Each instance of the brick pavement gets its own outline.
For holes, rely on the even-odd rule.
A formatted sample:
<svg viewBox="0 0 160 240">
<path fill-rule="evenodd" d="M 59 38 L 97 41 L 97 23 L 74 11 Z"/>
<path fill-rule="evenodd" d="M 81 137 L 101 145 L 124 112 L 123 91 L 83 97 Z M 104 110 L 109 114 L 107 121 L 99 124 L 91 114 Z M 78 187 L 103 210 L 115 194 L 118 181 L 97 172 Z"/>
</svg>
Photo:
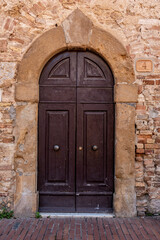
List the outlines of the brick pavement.
<svg viewBox="0 0 160 240">
<path fill-rule="evenodd" d="M 19 219 L 9 219 L 11 220 L 4 219 L 0 220 L 0 240 L 35 240 L 33 239 L 40 240 L 44 239 L 55 240 L 100 240 L 110 239 L 119 240 L 141 240 L 145 239 L 150 240 L 160 240 L 160 218 L 145 217 L 147 218 L 82 218 L 64 218 L 66 219 L 59 218 L 33 219 L 35 218 Z"/>
</svg>

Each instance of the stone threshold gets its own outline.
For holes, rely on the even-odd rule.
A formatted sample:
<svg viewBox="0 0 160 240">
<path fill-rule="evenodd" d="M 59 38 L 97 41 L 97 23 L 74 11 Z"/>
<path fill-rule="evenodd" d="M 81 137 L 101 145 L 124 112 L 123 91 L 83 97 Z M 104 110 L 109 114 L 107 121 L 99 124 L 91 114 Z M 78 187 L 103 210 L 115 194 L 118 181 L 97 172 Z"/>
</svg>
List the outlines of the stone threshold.
<svg viewBox="0 0 160 240">
<path fill-rule="evenodd" d="M 40 212 L 40 214 L 42 217 L 43 218 L 48 218 L 46 217 L 55 218 L 67 218 L 65 217 L 74 218 L 112 218 L 116 216 L 112 213 L 45 213 Z"/>
</svg>

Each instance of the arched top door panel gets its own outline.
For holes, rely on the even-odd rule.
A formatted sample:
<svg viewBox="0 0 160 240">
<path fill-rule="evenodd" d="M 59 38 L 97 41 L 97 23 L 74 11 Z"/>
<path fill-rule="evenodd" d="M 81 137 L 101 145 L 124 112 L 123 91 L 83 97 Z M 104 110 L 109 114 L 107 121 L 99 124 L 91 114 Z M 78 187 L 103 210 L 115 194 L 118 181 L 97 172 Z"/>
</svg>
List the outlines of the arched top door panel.
<svg viewBox="0 0 160 240">
<path fill-rule="evenodd" d="M 51 85 L 64 86 L 93 87 L 101 87 L 112 88 L 114 84 L 113 76 L 109 66 L 105 63 L 103 59 L 96 55 L 92 53 L 87 51 L 88 52 L 64 52 L 59 54 L 50 60 L 45 66 L 42 72 L 40 79 L 40 85 Z"/>
<path fill-rule="evenodd" d="M 63 52 L 65 53 L 61 53 L 49 60 L 49 61 L 45 66 L 41 74 L 40 81 L 40 85 L 52 85 L 65 86 L 63 85 L 72 86 L 76 86 L 76 60 L 77 56 L 76 52 Z"/>
<path fill-rule="evenodd" d="M 101 87 L 106 87 L 110 88 L 113 87 L 114 83 L 113 77 L 110 69 L 103 59 L 96 55 L 90 52 L 79 52 L 78 55 L 78 65 L 77 84 L 78 86 L 82 86 Z"/>
</svg>

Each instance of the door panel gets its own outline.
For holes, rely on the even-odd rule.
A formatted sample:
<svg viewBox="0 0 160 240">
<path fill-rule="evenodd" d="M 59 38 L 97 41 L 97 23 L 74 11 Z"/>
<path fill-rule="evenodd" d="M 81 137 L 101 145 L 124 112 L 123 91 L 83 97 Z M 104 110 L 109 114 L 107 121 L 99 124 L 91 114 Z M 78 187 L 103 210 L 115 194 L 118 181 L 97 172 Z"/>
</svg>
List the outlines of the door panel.
<svg viewBox="0 0 160 240">
<path fill-rule="evenodd" d="M 69 145 L 68 137 L 69 127 L 68 122 L 69 112 L 67 111 L 55 111 L 51 110 L 53 111 L 48 111 L 46 112 L 47 116 L 47 144 L 48 148 L 47 155 L 48 155 L 46 160 L 47 162 L 47 169 L 48 171 L 46 175 L 47 175 L 47 181 L 49 182 L 62 183 L 60 182 L 67 183 L 68 181 L 68 164 L 69 158 L 68 160 L 69 151 L 68 153 Z"/>
<path fill-rule="evenodd" d="M 80 103 L 113 103 L 113 89 L 111 88 L 82 88 L 78 87 L 77 90 L 77 102 Z"/>
<path fill-rule="evenodd" d="M 42 211 L 51 211 L 54 204 L 53 202 L 54 198 L 56 200 L 55 206 L 61 203 L 63 198 L 64 203 L 63 206 L 68 205 L 65 199 L 67 198 L 71 202 L 70 209 L 75 209 L 75 104 L 40 104 L 39 109 L 39 162 L 42 164 L 39 164 L 39 182 L 40 204 Z M 48 199 L 47 205 L 45 206 L 46 201 L 45 198 Z M 59 146 L 58 150 L 54 147 Z M 60 200 L 57 202 L 58 198 Z M 49 200 L 50 198 L 53 200 Z"/>
<path fill-rule="evenodd" d="M 112 206 L 113 184 L 113 118 L 113 104 L 78 104 L 77 111 L 78 111 L 77 116 L 78 116 L 77 123 L 77 146 L 80 146 L 82 146 L 82 150 L 80 152 L 79 147 L 77 147 L 77 169 L 76 176 L 77 182 L 76 187 L 77 211 L 86 211 L 87 208 L 91 212 L 97 211 L 111 210 Z M 104 205 L 103 201 L 97 202 L 101 195 L 104 200 Z M 85 196 L 85 201 L 80 202 L 81 197 L 79 196 Z M 97 150 L 93 150 L 93 146 L 97 146 Z M 107 202 L 111 203 L 108 205 L 105 203 Z M 92 194 L 92 198 L 90 197 Z"/>
<path fill-rule="evenodd" d="M 77 193 L 78 196 L 76 196 L 76 211 L 84 213 L 84 212 L 97 213 L 103 212 L 104 213 L 109 213 L 113 212 L 112 206 L 113 198 L 113 193 L 111 193 L 107 196 L 106 194 L 102 194 L 98 193 L 87 194 L 87 191 L 84 195 Z"/>
<path fill-rule="evenodd" d="M 103 183 L 105 174 L 104 171 L 106 168 L 105 164 L 106 154 L 105 147 L 106 149 L 106 112 L 98 111 L 85 111 L 83 114 L 84 122 L 83 130 L 84 136 L 84 167 L 84 174 L 85 178 L 84 180 L 86 184 Z"/>
<path fill-rule="evenodd" d="M 40 102 L 58 102 L 62 102 L 66 103 L 67 102 L 74 103 L 72 102 L 76 103 L 76 89 L 73 87 L 63 87 L 47 86 L 40 86 L 40 90 L 39 94 Z"/>
</svg>

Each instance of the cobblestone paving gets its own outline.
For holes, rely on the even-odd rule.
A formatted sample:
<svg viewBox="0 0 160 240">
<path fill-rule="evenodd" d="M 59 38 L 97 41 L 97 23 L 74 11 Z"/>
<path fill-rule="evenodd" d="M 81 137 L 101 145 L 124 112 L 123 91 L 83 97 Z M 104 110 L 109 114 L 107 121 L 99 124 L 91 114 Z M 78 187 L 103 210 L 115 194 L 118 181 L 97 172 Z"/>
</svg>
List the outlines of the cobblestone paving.
<svg viewBox="0 0 160 240">
<path fill-rule="evenodd" d="M 160 240 L 160 218 L 153 218 L 150 217 L 146 218 L 84 218 L 64 218 L 66 219 L 59 218 L 35 219 L 31 218 L 25 219 L 12 219 L 8 220 L 6 219 L 0 220 L 0 240 L 12 240 L 10 239 L 19 240 L 33 240 L 35 239 L 40 240 L 44 239 L 55 240 L 99 240 L 112 239 L 119 240 L 141 240 L 145 239 L 152 240 Z"/>
</svg>

